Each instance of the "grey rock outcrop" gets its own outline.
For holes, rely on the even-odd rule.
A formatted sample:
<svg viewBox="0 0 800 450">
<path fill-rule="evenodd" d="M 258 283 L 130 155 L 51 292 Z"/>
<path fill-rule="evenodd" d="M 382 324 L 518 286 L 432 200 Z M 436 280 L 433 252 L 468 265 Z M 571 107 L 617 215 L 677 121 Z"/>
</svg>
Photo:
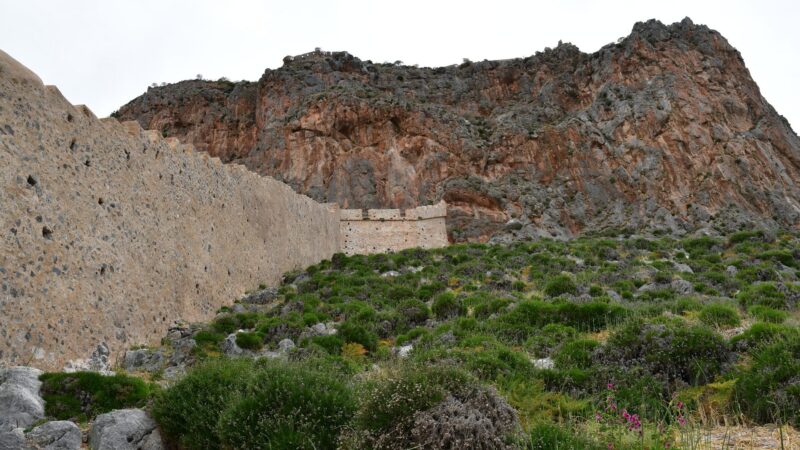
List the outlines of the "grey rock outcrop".
<svg viewBox="0 0 800 450">
<path fill-rule="evenodd" d="M 91 450 L 163 450 L 163 445 L 160 433 L 157 428 L 155 421 L 142 410 L 138 409 L 124 409 L 97 416 L 92 426 L 89 436 L 89 446 Z"/>
<path fill-rule="evenodd" d="M 0 450 L 17 450 L 26 449 L 25 437 L 22 428 L 14 428 L 5 430 L 0 429 Z"/>
<path fill-rule="evenodd" d="M 29 448 L 37 450 L 79 450 L 82 442 L 82 434 L 80 429 L 75 423 L 68 421 L 52 421 L 43 424 L 35 428 L 25 435 L 26 442 Z"/>
<path fill-rule="evenodd" d="M 125 370 L 131 372 L 142 372 L 140 371 L 152 372 L 158 370 L 163 366 L 165 359 L 162 350 L 154 350 L 146 348 L 140 348 L 142 349 L 130 350 L 125 353 L 124 362 Z"/>
<path fill-rule="evenodd" d="M 39 377 L 43 371 L 30 367 L 19 367 L 0 369 L 0 432 L 9 431 L 17 427 L 26 428 L 44 417 L 44 402 L 39 395 L 40 384 Z"/>
</svg>

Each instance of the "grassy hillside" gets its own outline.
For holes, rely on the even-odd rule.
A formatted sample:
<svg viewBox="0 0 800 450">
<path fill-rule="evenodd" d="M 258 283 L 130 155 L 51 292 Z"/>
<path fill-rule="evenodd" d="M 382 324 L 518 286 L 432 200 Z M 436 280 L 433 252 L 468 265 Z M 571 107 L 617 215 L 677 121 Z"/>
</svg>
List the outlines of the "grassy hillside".
<svg viewBox="0 0 800 450">
<path fill-rule="evenodd" d="M 767 424 L 800 426 L 800 313 L 800 240 L 794 235 L 765 236 L 762 232 L 742 232 L 724 238 L 648 239 L 583 238 L 566 242 L 544 240 L 503 246 L 457 245 L 443 249 L 348 257 L 340 255 L 287 277 L 275 296 L 264 304 L 241 303 L 221 312 L 211 324 L 193 328 L 195 366 L 184 379 L 155 394 L 152 410 L 166 435 L 186 448 L 577 448 L 693 448 L 702 428 L 720 424 Z M 224 339 L 231 334 L 247 356 L 276 355 L 280 342 L 290 338 L 297 346 L 277 358 L 224 358 Z"/>
</svg>

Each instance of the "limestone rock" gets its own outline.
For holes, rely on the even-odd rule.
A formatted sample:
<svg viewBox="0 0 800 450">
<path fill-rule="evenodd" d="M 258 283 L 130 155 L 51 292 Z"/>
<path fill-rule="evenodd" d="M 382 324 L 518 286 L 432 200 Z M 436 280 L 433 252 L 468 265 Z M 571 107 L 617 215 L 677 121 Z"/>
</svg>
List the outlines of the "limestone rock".
<svg viewBox="0 0 800 450">
<path fill-rule="evenodd" d="M 283 339 L 278 343 L 278 347 L 281 352 L 288 352 L 295 348 L 295 344 L 291 339 L 285 338 L 286 339 Z"/>
<path fill-rule="evenodd" d="M 277 298 L 278 294 L 278 289 L 273 287 L 269 287 L 258 291 L 248 295 L 241 299 L 241 303 L 247 304 L 264 305 L 269 303 Z"/>
<path fill-rule="evenodd" d="M 27 450 L 27 447 L 23 430 L 23 428 L 14 428 L 6 429 L 0 428 L 0 450 Z"/>
<path fill-rule="evenodd" d="M 89 436 L 89 446 L 91 450 L 163 450 L 162 439 L 155 422 L 141 409 L 125 409 L 115 411 L 97 416 L 93 423 Z"/>
<path fill-rule="evenodd" d="M 139 371 L 153 372 L 162 368 L 165 360 L 162 350 L 154 350 L 146 348 L 142 348 L 140 349 L 126 351 L 123 364 L 126 371 L 131 372 L 141 372 Z"/>
<path fill-rule="evenodd" d="M 38 393 L 41 386 L 39 378 L 43 371 L 30 367 L 20 367 L 0 369 L 0 431 L 6 431 L 17 427 L 26 428 L 44 417 L 44 402 Z"/>
<path fill-rule="evenodd" d="M 800 223 L 800 138 L 763 97 L 738 52 L 720 33 L 687 20 L 669 25 L 653 20 L 635 24 L 629 36 L 587 55 L 568 42 L 524 58 L 427 68 L 371 63 L 344 52 L 320 52 L 287 59 L 282 68 L 266 70 L 258 82 L 185 81 L 149 90 L 120 109 L 119 116 L 194 145 L 196 149 L 275 177 L 319 201 L 334 202 L 345 208 L 408 208 L 445 199 L 448 203 L 447 228 L 454 241 L 505 241 L 541 237 L 563 238 L 587 231 L 623 229 L 658 231 L 670 234 L 730 232 L 745 227 L 772 228 Z"/>
<path fill-rule="evenodd" d="M 80 429 L 75 423 L 68 421 L 53 421 L 42 424 L 24 435 L 29 447 L 36 450 L 79 450 L 82 442 L 82 434 Z"/>
</svg>

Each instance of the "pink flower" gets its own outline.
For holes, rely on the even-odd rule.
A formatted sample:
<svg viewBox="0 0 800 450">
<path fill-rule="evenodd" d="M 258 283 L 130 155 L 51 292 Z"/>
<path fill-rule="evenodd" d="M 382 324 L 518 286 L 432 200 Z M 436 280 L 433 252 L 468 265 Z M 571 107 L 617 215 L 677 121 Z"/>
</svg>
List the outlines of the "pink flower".
<svg viewBox="0 0 800 450">
<path fill-rule="evenodd" d="M 676 406 L 677 406 L 678 409 L 683 409 L 685 405 L 684 404 L 683 402 L 679 401 L 678 401 Z"/>
<path fill-rule="evenodd" d="M 607 447 L 609 450 L 613 450 L 614 448 L 614 447 L 613 443 L 608 443 Z"/>
<path fill-rule="evenodd" d="M 682 415 L 678 415 L 677 419 L 679 424 L 681 427 L 685 425 L 686 425 L 686 420 Z"/>
<path fill-rule="evenodd" d="M 602 422 L 602 418 L 601 414 L 596 412 L 595 414 L 595 418 L 597 422 Z"/>
<path fill-rule="evenodd" d="M 666 442 L 664 445 L 665 450 L 666 449 L 669 449 L 671 446 L 670 442 Z"/>
<path fill-rule="evenodd" d="M 614 384 L 612 383 L 608 383 L 607 385 L 607 389 L 612 390 L 614 390 Z"/>
</svg>

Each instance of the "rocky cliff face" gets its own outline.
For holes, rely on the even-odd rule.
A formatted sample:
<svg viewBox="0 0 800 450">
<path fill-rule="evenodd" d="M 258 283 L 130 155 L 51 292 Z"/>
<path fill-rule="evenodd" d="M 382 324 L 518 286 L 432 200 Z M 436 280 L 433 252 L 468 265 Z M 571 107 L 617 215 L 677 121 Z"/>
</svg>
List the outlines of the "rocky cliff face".
<svg viewBox="0 0 800 450">
<path fill-rule="evenodd" d="M 475 62 L 441 68 L 421 68 L 362 61 L 347 53 L 316 52 L 286 59 L 282 68 L 266 71 L 258 82 L 186 81 L 153 89 L 121 108 L 117 115 L 194 144 L 196 148 L 287 182 L 297 190 L 321 201 L 336 202 L 347 208 L 411 207 L 444 199 L 448 202 L 448 230 L 453 240 L 486 240 L 491 237 L 566 236 L 589 231 L 626 228 L 680 233 L 704 227 L 726 231 L 747 226 L 797 227 L 800 222 L 800 140 L 787 122 L 764 100 L 739 54 L 719 33 L 686 20 L 667 26 L 655 21 L 637 23 L 628 37 L 588 55 L 567 43 L 523 59 Z"/>
</svg>

